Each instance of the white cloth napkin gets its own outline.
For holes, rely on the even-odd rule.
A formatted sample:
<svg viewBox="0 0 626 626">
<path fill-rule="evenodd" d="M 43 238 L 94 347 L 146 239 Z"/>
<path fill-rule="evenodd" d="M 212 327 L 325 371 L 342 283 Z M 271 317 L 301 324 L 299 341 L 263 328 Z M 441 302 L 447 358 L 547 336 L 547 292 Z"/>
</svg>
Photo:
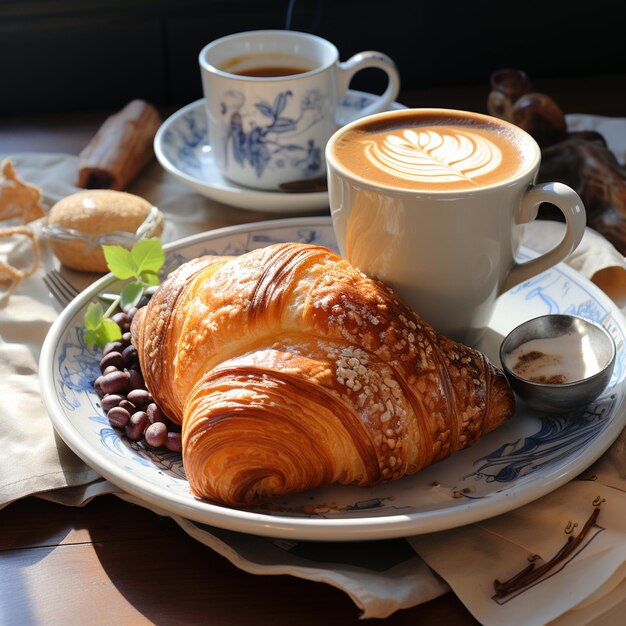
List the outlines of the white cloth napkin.
<svg viewBox="0 0 626 626">
<path fill-rule="evenodd" d="M 471 613 L 484 625 L 537 626 L 547 624 L 588 623 L 575 620 L 583 614 L 589 619 L 601 615 L 609 608 L 608 597 L 626 578 L 626 494 L 623 473 L 626 462 L 619 458 L 621 476 L 619 489 L 608 485 L 596 474 L 585 472 L 588 478 L 573 481 L 545 497 L 505 514 L 471 525 L 433 535 L 412 537 L 409 541 L 424 560 L 443 577 Z M 563 546 L 570 535 L 577 536 L 594 510 L 593 502 L 601 502 L 598 519 L 575 552 L 535 582 L 504 598 L 496 598 L 493 580 L 506 580 L 521 571 L 537 554 L 536 566 L 553 558 Z M 625 448 L 626 434 L 622 435 L 608 456 L 614 459 Z M 606 473 L 611 462 L 603 457 L 597 464 L 597 473 Z M 614 595 L 612 602 L 625 600 Z"/>
<path fill-rule="evenodd" d="M 246 571 L 259 574 L 288 574 L 333 585 L 345 591 L 362 610 L 363 617 L 385 617 L 397 610 L 425 602 L 452 589 L 479 620 L 486 624 L 546 623 L 557 616 L 563 624 L 576 623 L 576 617 L 593 615 L 616 604 L 624 587 L 624 558 L 620 558 L 626 541 L 614 520 L 624 519 L 626 504 L 616 497 L 606 497 L 606 490 L 624 489 L 626 483 L 625 442 L 620 439 L 593 469 L 598 477 L 596 483 L 577 481 L 530 505 L 499 518 L 446 533 L 408 539 L 414 551 L 405 540 L 359 544 L 313 544 L 273 540 L 220 530 L 174 517 L 183 530 Z M 137 504 L 148 507 L 101 478 L 74 455 L 54 433 L 39 395 L 37 367 L 42 341 L 59 308 L 51 299 L 42 280 L 44 268 L 19 286 L 6 308 L 0 310 L 0 445 L 0 508 L 19 498 L 34 494 L 68 505 L 78 506 L 103 493 L 112 493 Z M 583 571 L 586 593 L 568 594 L 557 602 L 520 600 L 530 621 L 520 621 L 512 603 L 494 604 L 489 587 L 495 577 L 504 579 L 521 567 L 529 554 L 540 553 L 544 559 L 563 541 L 562 520 L 583 522 L 589 508 L 587 488 L 606 498 L 599 523 L 607 526 L 596 549 L 587 552 L 540 588 L 555 585 L 559 593 L 571 583 L 569 575 Z M 129 190 L 146 198 L 163 210 L 167 224 L 164 239 L 168 241 L 200 231 L 245 222 L 267 219 L 278 216 L 240 210 L 213 202 L 178 184 L 154 163 Z M 42 187 L 46 206 L 75 191 L 76 156 L 24 154 L 10 156 L 21 178 Z M 595 280 L 608 270 L 612 277 L 601 287 L 618 300 L 626 294 L 626 265 L 622 256 L 598 234 L 588 230 L 580 247 L 568 262 L 586 276 Z M 526 245 L 540 251 L 558 237 L 562 224 L 545 222 L 531 225 Z M 43 263 L 48 268 L 57 262 L 44 245 Z M 536 539 L 524 528 L 541 530 Z"/>
</svg>

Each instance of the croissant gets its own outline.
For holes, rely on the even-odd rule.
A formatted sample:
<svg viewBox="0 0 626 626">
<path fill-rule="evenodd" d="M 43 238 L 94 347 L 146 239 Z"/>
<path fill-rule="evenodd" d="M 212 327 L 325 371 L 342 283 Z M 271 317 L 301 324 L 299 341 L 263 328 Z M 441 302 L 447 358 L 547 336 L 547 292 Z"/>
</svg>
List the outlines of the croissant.
<svg viewBox="0 0 626 626">
<path fill-rule="evenodd" d="M 328 248 L 310 244 L 288 243 L 271 245 L 236 257 L 205 256 L 184 264 L 169 277 L 133 319 L 131 332 L 147 387 L 166 415 L 182 425 L 183 463 L 191 491 L 198 497 L 230 506 L 241 506 L 276 496 L 335 483 L 368 486 L 413 473 L 473 443 L 514 414 L 514 399 L 505 377 L 480 352 L 439 335 L 380 282 L 370 279 Z"/>
</svg>

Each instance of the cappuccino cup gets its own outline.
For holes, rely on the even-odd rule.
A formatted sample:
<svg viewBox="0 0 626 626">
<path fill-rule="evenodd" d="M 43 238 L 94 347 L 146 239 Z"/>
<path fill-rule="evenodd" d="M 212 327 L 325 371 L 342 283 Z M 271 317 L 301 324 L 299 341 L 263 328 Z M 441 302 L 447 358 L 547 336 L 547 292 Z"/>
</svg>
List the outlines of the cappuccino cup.
<svg viewBox="0 0 626 626">
<path fill-rule="evenodd" d="M 333 134 L 326 147 L 330 211 L 341 255 L 369 276 L 386 282 L 409 306 L 440 333 L 470 345 L 477 343 L 489 324 L 498 295 L 564 260 L 579 245 L 586 227 L 586 214 L 582 201 L 574 190 L 558 182 L 535 184 L 542 154 L 536 141 L 521 128 L 498 118 L 467 111 L 419 108 L 379 113 L 350 123 Z M 564 237 L 551 251 L 523 263 L 516 259 L 523 234 L 523 225 L 537 218 L 539 204 L 546 202 L 559 207 L 567 223 Z"/>
<path fill-rule="evenodd" d="M 199 58 L 210 146 L 216 167 L 224 177 L 239 185 L 262 190 L 278 190 L 286 184 L 325 177 L 324 151 L 327 140 L 338 128 L 358 117 L 389 109 L 399 93 L 400 81 L 394 62 L 384 53 L 373 51 L 361 52 L 340 63 L 338 49 L 327 40 L 311 34 L 284 30 L 261 30 L 238 33 L 215 40 L 202 48 Z M 388 75 L 387 89 L 368 105 L 348 118 L 340 115 L 340 106 L 354 74 L 366 68 L 379 68 Z"/>
</svg>

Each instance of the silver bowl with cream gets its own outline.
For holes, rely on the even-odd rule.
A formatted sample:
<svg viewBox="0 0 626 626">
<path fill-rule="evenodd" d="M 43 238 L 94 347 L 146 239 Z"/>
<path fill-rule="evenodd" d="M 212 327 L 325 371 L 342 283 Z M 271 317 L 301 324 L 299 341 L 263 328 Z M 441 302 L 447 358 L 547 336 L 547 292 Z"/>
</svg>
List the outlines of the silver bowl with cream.
<svg viewBox="0 0 626 626">
<path fill-rule="evenodd" d="M 599 324 L 578 316 L 563 314 L 548 314 L 524 322 L 507 335 L 500 347 L 500 360 L 505 374 L 511 386 L 520 399 L 537 410 L 551 412 L 562 412 L 582 408 L 597 398 L 608 385 L 615 365 L 616 351 L 615 343 L 608 331 Z"/>
</svg>

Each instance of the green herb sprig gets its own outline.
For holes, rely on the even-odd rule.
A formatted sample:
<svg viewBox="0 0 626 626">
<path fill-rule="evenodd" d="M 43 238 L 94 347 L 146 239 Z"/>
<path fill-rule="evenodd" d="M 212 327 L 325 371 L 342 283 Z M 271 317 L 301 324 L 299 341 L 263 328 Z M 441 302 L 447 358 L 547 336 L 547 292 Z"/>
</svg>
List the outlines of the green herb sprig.
<svg viewBox="0 0 626 626">
<path fill-rule="evenodd" d="M 156 238 L 138 240 L 130 250 L 118 245 L 103 245 L 104 256 L 109 270 L 120 280 L 132 280 L 123 287 L 119 296 L 105 311 L 100 303 L 90 303 L 84 317 L 84 327 L 83 336 L 88 346 L 92 347 L 96 346 L 102 347 L 108 342 L 121 339 L 122 334 L 119 326 L 110 318 L 119 306 L 123 311 L 137 305 L 147 288 L 159 284 L 159 272 L 165 261 L 165 256 L 160 239 Z"/>
</svg>

